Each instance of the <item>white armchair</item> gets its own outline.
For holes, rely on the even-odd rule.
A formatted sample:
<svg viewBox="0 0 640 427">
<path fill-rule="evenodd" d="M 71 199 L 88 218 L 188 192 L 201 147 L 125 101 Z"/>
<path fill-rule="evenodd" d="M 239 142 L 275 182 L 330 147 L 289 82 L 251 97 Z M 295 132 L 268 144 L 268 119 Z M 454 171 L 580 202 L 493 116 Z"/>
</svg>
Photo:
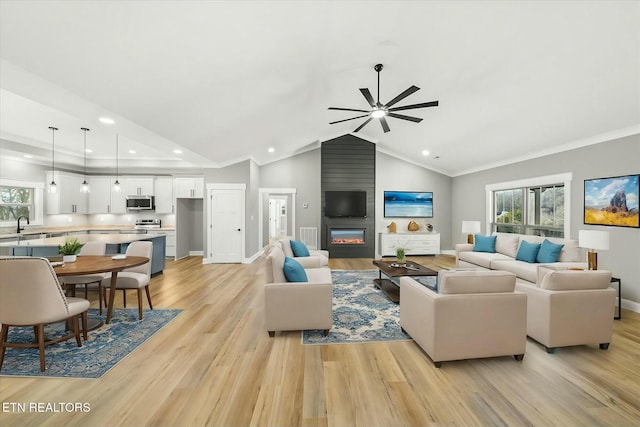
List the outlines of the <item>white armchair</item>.
<svg viewBox="0 0 640 427">
<path fill-rule="evenodd" d="M 332 326 L 332 283 L 331 272 L 327 267 L 315 268 L 304 268 L 309 282 L 287 282 L 283 269 L 285 258 L 283 251 L 279 246 L 273 246 L 266 258 L 266 283 L 264 293 L 266 329 L 271 337 L 275 336 L 275 331 L 322 329 L 327 336 Z"/>
<path fill-rule="evenodd" d="M 586 270 L 582 271 L 541 269 L 541 279 L 538 287 L 522 283 L 517 283 L 516 288 L 527 294 L 527 335 L 545 346 L 547 352 L 552 353 L 559 347 L 588 344 L 596 344 L 605 351 L 611 342 L 615 307 L 616 291 L 610 287 L 611 272 L 602 270 Z"/>
<path fill-rule="evenodd" d="M 319 266 L 326 267 L 328 266 L 329 252 L 326 250 L 308 250 L 310 255 L 306 257 L 302 256 L 295 256 L 295 255 L 291 246 L 291 238 L 287 237 L 279 240 L 280 244 L 285 256 L 292 258 L 301 263 L 306 268 L 314 268 Z"/>
<path fill-rule="evenodd" d="M 454 271 L 440 270 L 438 277 L 438 288 L 437 292 L 419 283 L 410 277 L 400 277 L 400 325 L 429 356 L 437 368 L 444 361 L 512 355 L 518 360 L 523 360 L 526 344 L 526 295 L 514 291 L 516 275 L 501 271 Z"/>
</svg>

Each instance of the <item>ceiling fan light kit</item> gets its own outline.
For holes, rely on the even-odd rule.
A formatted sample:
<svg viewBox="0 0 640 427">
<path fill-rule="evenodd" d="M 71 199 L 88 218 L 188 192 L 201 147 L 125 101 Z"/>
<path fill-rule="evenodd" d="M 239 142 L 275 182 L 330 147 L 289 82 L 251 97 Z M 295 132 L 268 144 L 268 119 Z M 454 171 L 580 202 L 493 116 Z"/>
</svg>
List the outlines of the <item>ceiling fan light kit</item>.
<svg viewBox="0 0 640 427">
<path fill-rule="evenodd" d="M 361 129 L 373 119 L 378 119 L 385 133 L 391 131 L 386 121 L 386 117 L 391 117 L 404 120 L 412 121 L 418 123 L 424 119 L 395 113 L 397 111 L 438 106 L 438 101 L 433 101 L 424 103 L 414 104 L 396 107 L 391 108 L 393 105 L 419 90 L 420 88 L 414 85 L 410 87 L 385 104 L 381 104 L 379 99 L 380 91 L 380 73 L 383 68 L 383 64 L 375 64 L 374 69 L 377 73 L 377 100 L 374 100 L 368 88 L 360 88 L 360 91 L 370 106 L 371 110 L 356 109 L 335 107 L 329 107 L 328 110 L 349 111 L 367 113 L 359 116 L 346 119 L 330 122 L 330 124 L 334 124 L 366 117 L 369 117 L 353 131 L 357 132 Z"/>
</svg>

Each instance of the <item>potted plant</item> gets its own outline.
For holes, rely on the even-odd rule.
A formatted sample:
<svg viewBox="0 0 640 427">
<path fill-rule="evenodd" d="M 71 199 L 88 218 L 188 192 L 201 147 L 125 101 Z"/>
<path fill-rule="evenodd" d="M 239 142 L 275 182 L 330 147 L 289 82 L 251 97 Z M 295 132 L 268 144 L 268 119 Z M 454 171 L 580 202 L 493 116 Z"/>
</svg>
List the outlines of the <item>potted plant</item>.
<svg viewBox="0 0 640 427">
<path fill-rule="evenodd" d="M 396 247 L 396 257 L 398 265 L 403 266 L 405 263 L 405 253 L 406 251 L 404 247 Z"/>
<path fill-rule="evenodd" d="M 80 251 L 84 244 L 80 243 L 77 238 L 72 238 L 74 239 L 67 238 L 62 245 L 58 245 L 58 250 L 59 254 L 63 255 L 63 262 L 75 262 L 77 255 Z"/>
</svg>

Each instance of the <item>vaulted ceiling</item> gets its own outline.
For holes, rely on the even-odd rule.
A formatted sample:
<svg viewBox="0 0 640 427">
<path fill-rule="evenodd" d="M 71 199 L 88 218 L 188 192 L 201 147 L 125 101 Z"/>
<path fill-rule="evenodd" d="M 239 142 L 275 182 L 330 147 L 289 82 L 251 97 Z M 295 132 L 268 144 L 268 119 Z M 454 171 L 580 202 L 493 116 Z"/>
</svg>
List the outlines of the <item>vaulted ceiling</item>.
<svg viewBox="0 0 640 427">
<path fill-rule="evenodd" d="M 89 167 L 102 168 L 114 165 L 116 132 L 120 142 L 119 156 L 123 162 L 144 167 L 198 168 L 219 167 L 249 158 L 261 165 L 312 148 L 322 141 L 353 131 L 364 119 L 329 125 L 331 121 L 354 117 L 357 113 L 326 110 L 330 106 L 367 109 L 368 105 L 358 89 L 367 87 L 377 97 L 375 63 L 382 63 L 380 101 L 384 103 L 413 84 L 422 89 L 397 104 L 402 105 L 438 100 L 440 106 L 403 112 L 424 119 L 421 123 L 388 118 L 391 131 L 385 134 L 375 118 L 357 134 L 377 144 L 379 150 L 452 176 L 640 132 L 640 2 L 634 1 L 196 1 L 0 1 L 0 134 L 3 157 L 28 153 L 44 162 L 49 158 L 53 138 L 48 126 L 56 126 L 56 154 L 72 163 L 82 161 L 82 127 L 90 128 L 87 138 Z M 97 121 L 106 115 L 116 121 L 110 126 Z"/>
</svg>

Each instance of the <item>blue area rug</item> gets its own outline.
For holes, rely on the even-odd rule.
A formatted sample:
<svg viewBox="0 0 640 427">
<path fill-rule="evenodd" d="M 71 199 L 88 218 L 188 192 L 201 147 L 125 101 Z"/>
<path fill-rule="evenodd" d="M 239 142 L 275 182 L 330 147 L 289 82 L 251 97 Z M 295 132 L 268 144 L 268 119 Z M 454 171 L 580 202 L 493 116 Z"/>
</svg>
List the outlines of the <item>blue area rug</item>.
<svg viewBox="0 0 640 427">
<path fill-rule="evenodd" d="M 138 320 L 138 313 L 137 309 L 114 309 L 111 323 L 89 332 L 89 340 L 82 342 L 83 346 L 78 348 L 75 338 L 45 347 L 45 372 L 40 372 L 39 353 L 38 348 L 7 348 L 0 376 L 31 376 L 54 377 L 95 378 L 100 377 L 154 334 L 182 312 L 178 309 L 165 309 L 143 310 L 143 320 Z M 9 342 L 34 342 L 33 326 L 27 328 L 9 328 Z M 65 335 L 63 322 L 45 326 L 45 339 Z M 96 309 L 89 309 L 89 317 L 106 319 L 106 309 L 101 317 Z"/>
<path fill-rule="evenodd" d="M 409 336 L 403 333 L 399 324 L 399 304 L 393 303 L 373 284 L 373 280 L 378 277 L 378 270 L 332 270 L 333 284 L 333 327 L 330 331 L 328 336 L 324 336 L 322 330 L 310 330 L 304 331 L 302 339 L 304 344 L 323 344 L 354 343 L 386 341 L 411 340 Z"/>
</svg>

